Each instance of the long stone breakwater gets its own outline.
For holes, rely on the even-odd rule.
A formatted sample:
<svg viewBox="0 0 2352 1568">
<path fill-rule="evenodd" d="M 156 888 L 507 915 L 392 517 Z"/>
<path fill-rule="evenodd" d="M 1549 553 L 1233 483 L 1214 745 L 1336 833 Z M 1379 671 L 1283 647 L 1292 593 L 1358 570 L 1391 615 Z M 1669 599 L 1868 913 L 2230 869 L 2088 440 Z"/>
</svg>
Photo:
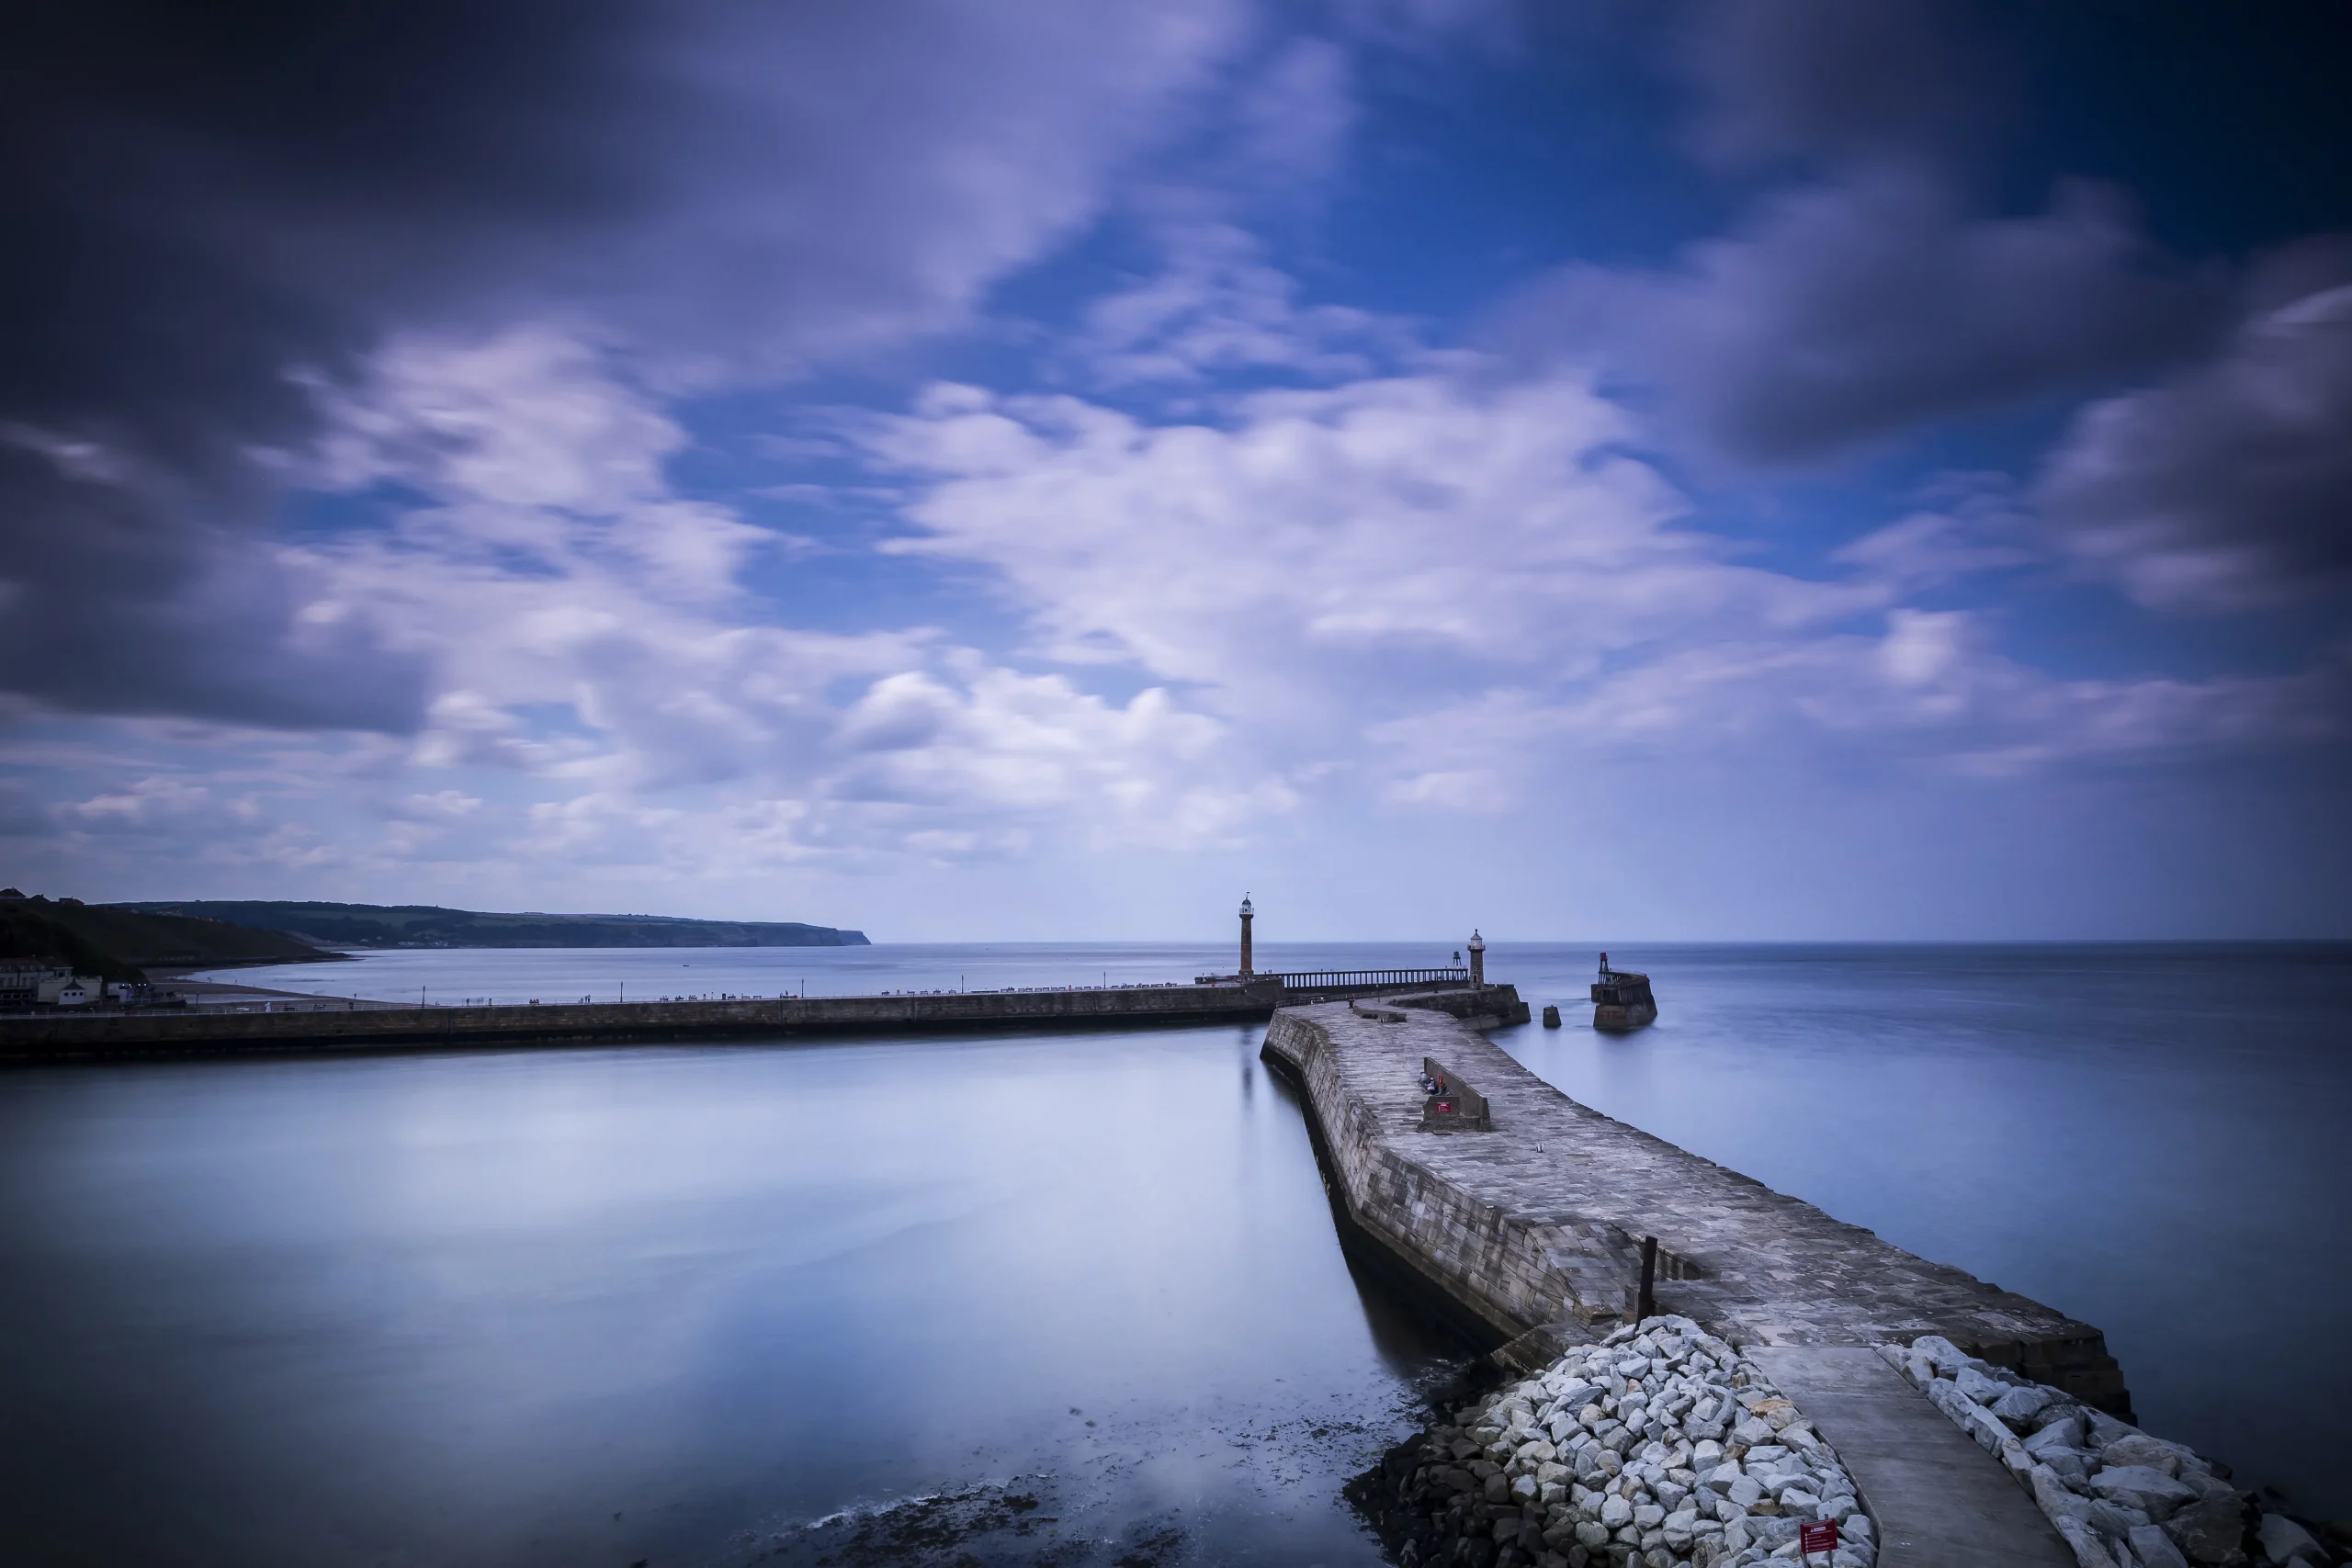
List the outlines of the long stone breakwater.
<svg viewBox="0 0 2352 1568">
<path fill-rule="evenodd" d="M 1575 1102 L 1529 1072 L 1473 1026 L 1525 1009 L 1509 986 L 1472 992 L 1284 1009 L 1272 1019 L 1263 1052 L 1301 1083 L 1348 1220 L 1506 1345 L 1503 1355 L 1528 1369 L 1552 1362 L 1570 1345 L 1600 1338 L 1637 1315 L 1645 1238 L 1655 1237 L 1654 1312 L 1687 1316 L 1710 1334 L 1744 1347 L 1866 1346 L 1933 1335 L 2127 1419 L 2129 1393 L 2098 1328 L 1955 1269 L 1925 1260 L 1804 1202 Z M 1491 1131 L 1453 1131 L 1431 1124 L 1423 1077 L 1432 1064 L 1485 1101 Z"/>
<path fill-rule="evenodd" d="M 938 992 L 853 997 L 434 1007 L 303 1001 L 272 1011 L 189 1009 L 111 1011 L 75 1009 L 0 1019 L 0 1061 L 93 1060 L 176 1054 L 230 1054 L 608 1043 L 1025 1028 L 1153 1026 L 1265 1020 L 1279 1007 L 1327 998 L 1369 997 L 1425 987 L 1429 980 L 1391 978 L 1391 971 L 1270 975 L 1233 983 Z"/>
<path fill-rule="evenodd" d="M 1500 1568 L 1751 1568 L 1811 1554 L 1836 1568 L 2240 1568 L 2330 1560 L 2310 1529 L 2229 1483 L 2227 1467 L 2135 1429 L 2121 1373 L 2098 1329 L 2034 1301 L 1906 1252 L 1803 1202 L 1580 1105 L 1534 1077 L 1478 1031 L 1526 1013 L 1507 985 L 1283 1009 L 1271 1021 L 1263 1055 L 1299 1087 L 1344 1232 L 1487 1331 L 1506 1385 L 1436 1417 L 1350 1487 L 1396 1562 Z"/>
</svg>

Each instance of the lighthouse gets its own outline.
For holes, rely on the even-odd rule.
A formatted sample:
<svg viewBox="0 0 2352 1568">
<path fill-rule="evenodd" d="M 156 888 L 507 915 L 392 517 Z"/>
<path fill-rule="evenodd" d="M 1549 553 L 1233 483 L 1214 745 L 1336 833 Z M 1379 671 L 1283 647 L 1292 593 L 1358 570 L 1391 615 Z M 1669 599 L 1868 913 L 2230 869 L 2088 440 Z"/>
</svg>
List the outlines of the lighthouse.
<svg viewBox="0 0 2352 1568">
<path fill-rule="evenodd" d="M 1238 975 L 1245 979 L 1253 975 L 1253 964 L 1251 924 L 1254 911 L 1250 897 L 1246 895 L 1239 907 L 1240 938 Z"/>
<path fill-rule="evenodd" d="M 1469 979 L 1472 986 L 1484 986 L 1483 957 L 1487 946 L 1477 930 L 1474 927 L 1474 933 L 1466 946 L 1469 958 Z"/>
</svg>

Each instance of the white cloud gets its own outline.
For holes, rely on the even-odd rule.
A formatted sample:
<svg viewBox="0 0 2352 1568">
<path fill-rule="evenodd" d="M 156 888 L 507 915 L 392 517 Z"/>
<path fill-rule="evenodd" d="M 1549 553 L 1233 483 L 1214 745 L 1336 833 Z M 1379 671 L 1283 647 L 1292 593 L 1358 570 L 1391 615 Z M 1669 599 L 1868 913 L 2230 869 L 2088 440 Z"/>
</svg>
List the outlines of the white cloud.
<svg viewBox="0 0 2352 1568">
<path fill-rule="evenodd" d="M 2252 313 L 2231 342 L 2208 362 L 2159 384 L 2084 408 L 2047 466 L 2038 491 L 2058 544 L 2090 570 L 2115 580 L 2138 602 L 2158 609 L 2207 612 L 2252 609 L 2340 590 L 2352 572 L 2352 248 L 2338 244 L 2309 258 L 2324 274 L 2313 286 Z"/>
<path fill-rule="evenodd" d="M 684 438 L 644 391 L 622 383 L 605 356 L 544 326 L 480 341 L 414 341 L 395 346 L 359 386 L 326 394 L 336 422 L 321 469 L 345 487 L 390 481 L 429 497 L 386 529 L 324 536 L 285 558 L 322 616 L 363 618 L 379 638 L 426 661 L 435 686 L 406 770 L 418 786 L 383 809 L 396 822 L 380 852 L 417 852 L 436 833 L 484 831 L 503 805 L 519 814 L 521 854 L 594 864 L 740 866 L 747 855 L 794 863 L 1002 853 L 1039 824 L 1115 841 L 1203 842 L 1284 801 L 1279 782 L 1230 776 L 1215 762 L 1227 728 L 1152 688 L 1114 705 L 1058 676 L 1015 672 L 927 627 L 827 633 L 770 624 L 775 606 L 744 588 L 741 572 L 774 538 L 725 508 L 676 496 L 663 468 Z"/>
<path fill-rule="evenodd" d="M 1111 388 L 1148 382 L 1195 387 L 1217 373 L 1262 370 L 1289 372 L 1313 380 L 1360 379 L 1413 349 L 1409 335 L 1399 323 L 1357 309 L 1331 305 L 1300 306 L 1295 279 L 1267 263 L 1258 240 L 1228 223 L 1196 219 L 1166 224 L 1158 236 L 1167 260 L 1159 272 L 1095 301 L 1085 312 L 1082 329 L 1067 354 L 1091 379 Z"/>
<path fill-rule="evenodd" d="M 1893 765 L 1997 773 L 2077 760 L 2307 739 L 2329 732 L 2340 671 L 2275 679 L 2057 679 L 2006 658 L 1981 615 L 1904 604 L 1913 590 L 2034 558 L 2011 542 L 2020 524 L 2004 490 L 1975 481 L 1944 483 L 1944 509 L 1915 513 L 1839 552 L 1854 576 L 1816 582 L 1742 564 L 1730 542 L 1689 528 L 1675 491 L 1618 447 L 1630 432 L 1623 412 L 1577 380 L 1506 383 L 1430 374 L 1242 399 L 1228 424 L 1155 424 L 1072 398 L 998 398 L 971 388 L 939 387 L 870 437 L 876 454 L 930 482 L 908 512 L 927 532 L 890 548 L 986 562 L 1030 615 L 1040 654 L 1060 660 L 1125 662 L 1185 689 L 1302 790 L 1346 789 L 1357 778 L 1392 806 L 1492 812 L 1524 803 L 1530 780 L 1564 760 L 1616 750 L 1720 754 L 1726 746 L 1791 760 L 1825 746 Z"/>
<path fill-rule="evenodd" d="M 1357 117 L 1351 62 L 1346 50 L 1326 39 L 1304 38 L 1292 40 L 1240 94 L 1236 113 L 1237 127 L 1250 175 L 1275 172 L 1295 179 L 1327 178 L 1340 164 Z"/>
<path fill-rule="evenodd" d="M 999 570 L 1035 619 L 1045 656 L 1071 662 L 1130 660 L 1160 678 L 1215 686 L 1223 711 L 1289 714 L 1330 701 L 1335 687 L 1378 708 L 1385 683 L 1410 702 L 1430 686 L 1536 666 L 1566 675 L 1591 670 L 1602 656 L 1707 623 L 1720 628 L 1804 626 L 1871 603 L 1869 595 L 1736 565 L 1722 541 L 1674 526 L 1683 502 L 1652 469 L 1615 450 L 1630 430 L 1621 411 L 1574 380 L 1491 385 L 1423 375 L 1243 399 L 1230 425 L 1154 425 L 1069 397 L 995 399 L 974 389 L 935 388 L 910 415 L 878 426 L 875 452 L 933 481 L 908 512 L 927 532 L 891 549 L 980 560 Z"/>
</svg>

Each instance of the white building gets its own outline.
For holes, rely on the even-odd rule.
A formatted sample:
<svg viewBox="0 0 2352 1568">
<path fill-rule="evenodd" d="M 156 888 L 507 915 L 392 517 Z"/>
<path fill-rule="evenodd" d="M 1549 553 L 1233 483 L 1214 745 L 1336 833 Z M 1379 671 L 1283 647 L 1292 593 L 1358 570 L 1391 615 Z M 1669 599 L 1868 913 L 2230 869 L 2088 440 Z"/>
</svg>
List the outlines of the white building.
<svg viewBox="0 0 2352 1568">
<path fill-rule="evenodd" d="M 77 1006 L 102 999 L 105 995 L 105 983 L 99 977 L 75 976 L 69 971 L 58 970 L 43 975 L 38 984 L 36 999 L 40 1005 Z"/>
</svg>

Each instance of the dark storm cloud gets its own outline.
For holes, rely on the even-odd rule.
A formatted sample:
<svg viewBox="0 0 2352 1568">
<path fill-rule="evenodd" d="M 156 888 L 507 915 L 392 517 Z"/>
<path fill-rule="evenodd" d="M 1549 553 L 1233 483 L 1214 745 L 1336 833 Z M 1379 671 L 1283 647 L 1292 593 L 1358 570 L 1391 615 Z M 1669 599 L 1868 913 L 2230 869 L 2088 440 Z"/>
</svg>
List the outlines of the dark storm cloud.
<svg viewBox="0 0 2352 1568">
<path fill-rule="evenodd" d="M 0 573 L 7 581 L 0 684 L 58 705 L 298 724 L 403 725 L 416 713 L 422 671 L 375 651 L 360 626 L 306 626 L 297 582 L 254 543 L 276 489 L 270 453 L 299 452 L 315 434 L 317 409 L 293 374 L 345 382 L 390 333 L 487 330 L 516 318 L 554 318 L 671 386 L 767 374 L 951 321 L 987 283 L 1086 216 L 1105 170 L 1221 48 L 1234 19 L 1215 4 L 1099 8 L 1072 0 L 1004 7 L 937 0 L 850 6 L 555 2 L 197 6 L 101 3 L 17 9 L 0 53 Z"/>
<path fill-rule="evenodd" d="M 1567 267 L 1526 295 L 1500 334 L 1524 353 L 1590 363 L 1658 417 L 1657 434 L 1680 446 L 1742 464 L 1805 463 L 1952 418 L 2109 387 L 2181 361 L 2211 341 L 2225 314 L 2225 269 L 2182 262 L 2147 236 L 2130 192 L 2054 171 L 2023 176 L 2049 197 L 2039 211 L 1988 201 L 1994 168 L 2014 163 L 2017 128 L 2030 121 L 2014 15 L 1921 0 L 1710 0 L 1685 12 L 1675 57 L 1694 93 L 1690 144 L 1718 173 L 1778 177 L 1724 236 L 1687 246 L 1674 265 L 1646 270 Z"/>
<path fill-rule="evenodd" d="M 2003 85 L 1991 55 L 1954 16 L 1952 7 L 1908 0 L 1713 0 L 1691 8 L 1680 34 L 1681 64 L 1702 96 L 1691 141 L 1706 160 L 1734 168 L 1804 156 L 1843 160 L 1939 153 L 1978 138 L 2001 104 Z"/>
<path fill-rule="evenodd" d="M 1572 268 L 1532 295 L 1512 320 L 1514 338 L 1594 358 L 1651 399 L 1670 425 L 1704 448 L 1747 462 L 1805 461 L 1933 420 L 2157 366 L 2199 343 L 2221 299 L 2216 282 L 2172 263 L 2143 238 L 2115 193 L 2070 186 L 2046 214 L 1999 220 L 1969 216 L 1942 182 L 1916 169 L 1887 167 L 1841 185 L 1808 187 L 1774 197 L 1741 231 L 1690 248 L 1679 267 L 1648 274 Z"/>
<path fill-rule="evenodd" d="M 2114 574 L 2136 599 L 2157 607 L 2194 610 L 2238 609 L 2342 587 L 2352 571 L 2352 240 L 2307 245 L 2270 265 L 2258 278 L 2254 307 L 2226 347 L 2208 362 L 2152 388 L 2093 405 L 2083 412 L 2048 466 L 2038 498 L 2063 543 L 2083 558 Z"/>
</svg>

